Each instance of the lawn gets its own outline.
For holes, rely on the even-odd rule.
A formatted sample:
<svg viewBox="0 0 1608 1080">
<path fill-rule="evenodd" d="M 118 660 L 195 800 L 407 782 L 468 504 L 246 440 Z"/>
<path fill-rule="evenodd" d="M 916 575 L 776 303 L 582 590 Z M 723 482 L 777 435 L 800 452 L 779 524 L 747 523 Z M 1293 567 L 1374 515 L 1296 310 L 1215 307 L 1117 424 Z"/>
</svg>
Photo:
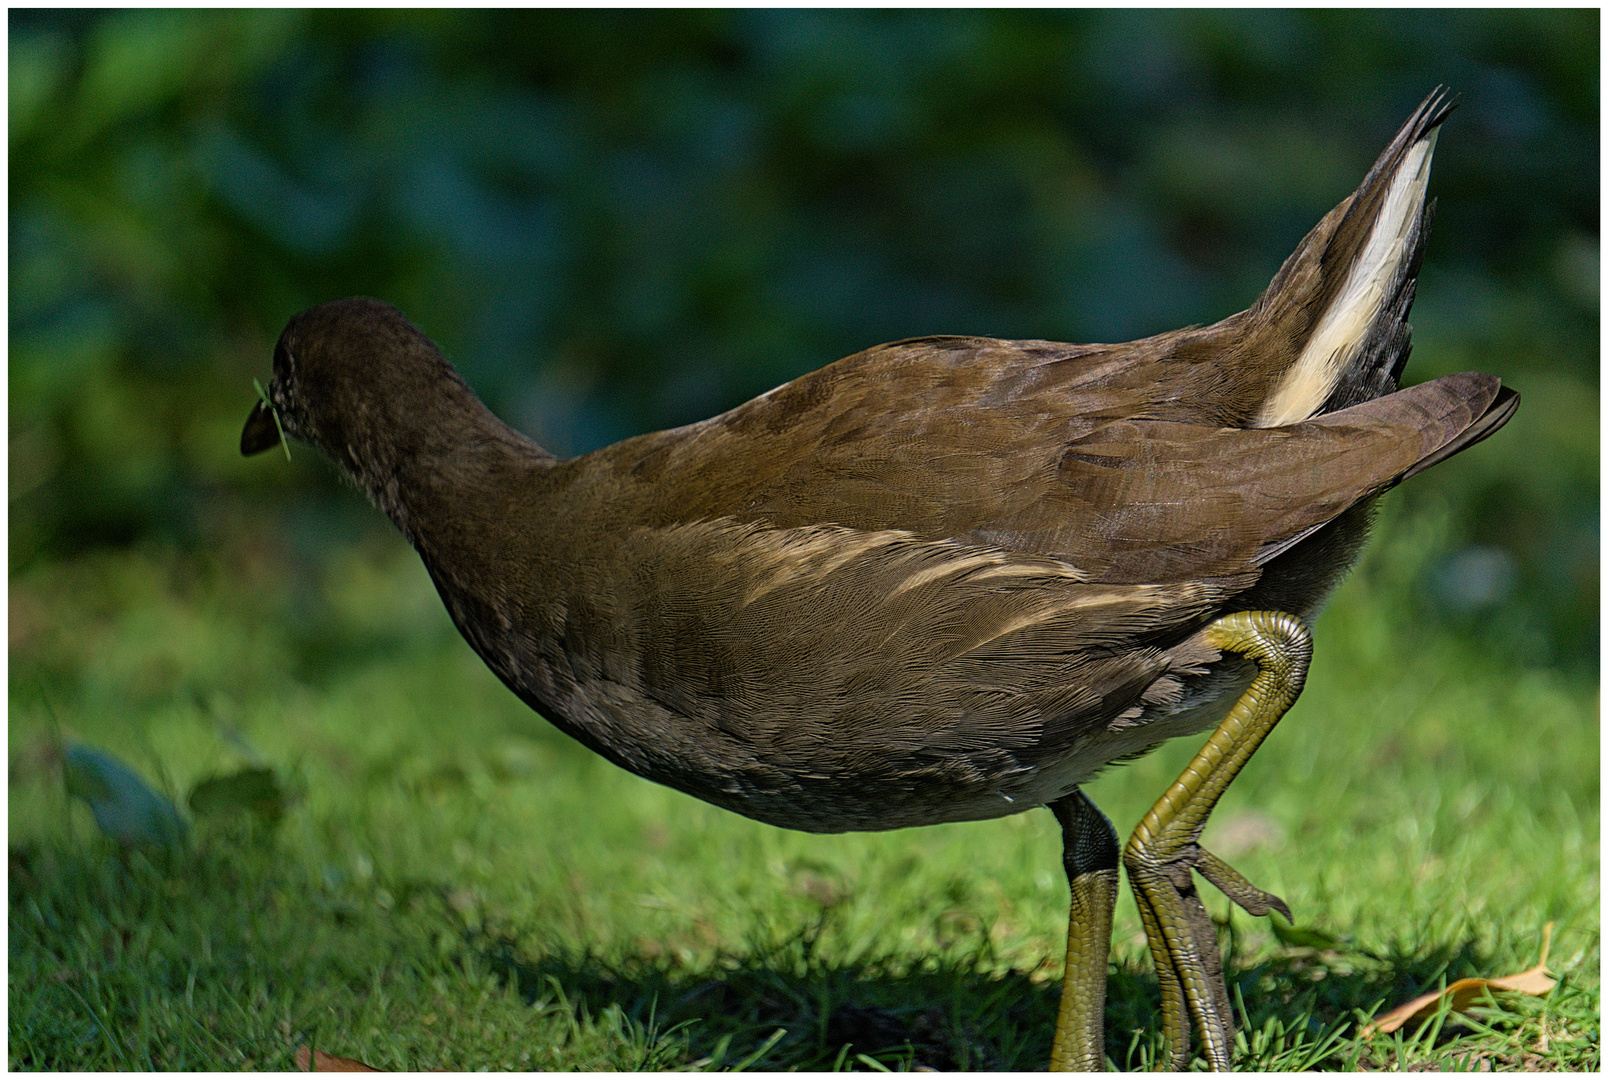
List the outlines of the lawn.
<svg viewBox="0 0 1608 1080">
<path fill-rule="evenodd" d="M 1033 1069 L 1046 1062 L 1066 925 L 1058 830 L 1050 813 L 891 833 L 817 837 L 759 825 L 623 773 L 555 732 L 502 688 L 455 634 L 413 554 L 370 521 L 324 562 L 266 520 L 237 523 L 220 553 L 203 559 L 152 546 L 42 564 L 11 582 L 9 1066 L 21 1069 L 282 1069 L 303 1045 L 389 1069 Z M 1280 935 L 1203 889 L 1222 926 L 1241 1031 L 1241 1069 L 1450 1067 L 1596 1070 L 1599 1059 L 1598 745 L 1596 684 L 1546 668 L 1517 668 L 1441 626 L 1428 633 L 1411 619 L 1411 589 L 1436 519 L 1386 512 L 1374 543 L 1317 628 L 1318 651 L 1305 696 L 1224 798 L 1205 839 L 1257 884 L 1285 897 L 1297 921 Z M 61 737 L 120 758 L 192 819 L 180 849 L 125 848 L 106 838 L 63 783 Z M 1143 1069 L 1162 1054 L 1156 983 L 1130 899 L 1118 907 L 1106 1045 L 1113 1066 Z M 1504 993 L 1488 1007 L 1363 1040 L 1358 1020 L 1463 976 L 1505 976 L 1534 966 L 1549 921 L 1554 989 L 1543 998 Z M 1090 791 L 1124 834 L 1194 751 L 1182 742 L 1100 777 Z M 198 783 L 251 768 L 271 770 L 282 814 L 194 812 L 187 804 Z"/>
</svg>

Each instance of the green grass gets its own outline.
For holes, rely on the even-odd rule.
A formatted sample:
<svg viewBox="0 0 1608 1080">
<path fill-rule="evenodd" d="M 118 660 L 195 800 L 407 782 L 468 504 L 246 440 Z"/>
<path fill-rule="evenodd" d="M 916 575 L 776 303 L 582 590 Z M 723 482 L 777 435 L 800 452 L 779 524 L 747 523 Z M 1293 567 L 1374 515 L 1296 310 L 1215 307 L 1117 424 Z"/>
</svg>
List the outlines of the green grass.
<svg viewBox="0 0 1608 1080">
<path fill-rule="evenodd" d="M 503 689 L 454 634 L 419 564 L 391 535 L 370 532 L 327 565 L 297 563 L 292 540 L 260 522 L 239 524 L 239 541 L 204 559 L 152 548 L 41 565 L 11 582 L 9 1065 L 22 1069 L 284 1069 L 301 1044 L 393 1069 L 888 1068 L 1027 1069 L 1047 1060 L 1067 902 L 1054 819 L 1042 809 L 1004 820 L 880 834 L 812 836 L 761 826 L 625 774 L 554 732 Z M 1241 1069 L 1464 1068 L 1595 1070 L 1599 1063 L 1598 752 L 1595 678 L 1517 667 L 1415 617 L 1412 591 L 1435 529 L 1387 517 L 1364 563 L 1317 627 L 1318 652 L 1305 696 L 1224 798 L 1205 840 L 1257 884 L 1283 895 L 1302 929 L 1328 935 L 1329 947 L 1286 944 L 1212 892 L 1241 1012 Z M 293 795 L 277 825 L 196 820 L 184 851 L 124 850 L 99 834 L 84 804 L 66 796 L 55 739 L 61 733 L 120 757 L 181 806 L 196 783 L 260 760 Z M 1561 981 L 1544 999 L 1503 995 L 1490 1010 L 1359 1041 L 1358 1019 L 1462 976 L 1502 976 L 1533 966 L 1545 922 L 1556 924 L 1549 966 Z M 1115 934 L 1106 1048 L 1114 1066 L 1145 1069 L 1162 1055 L 1154 979 L 1131 900 L 1122 899 Z M 1125 832 L 1194 751 L 1181 743 L 1101 777 L 1090 792 Z"/>
</svg>

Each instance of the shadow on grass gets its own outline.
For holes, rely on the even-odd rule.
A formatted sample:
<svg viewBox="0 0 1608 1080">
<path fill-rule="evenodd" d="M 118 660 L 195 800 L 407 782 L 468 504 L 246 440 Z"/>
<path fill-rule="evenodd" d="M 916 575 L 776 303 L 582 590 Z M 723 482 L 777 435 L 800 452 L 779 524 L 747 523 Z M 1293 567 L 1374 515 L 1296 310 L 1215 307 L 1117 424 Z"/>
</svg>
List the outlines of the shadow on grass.
<svg viewBox="0 0 1608 1080">
<path fill-rule="evenodd" d="M 713 962 L 687 969 L 661 956 L 606 960 L 587 953 L 526 958 L 508 938 L 476 941 L 481 960 L 513 984 L 529 1003 L 563 1001 L 576 1011 L 595 1015 L 615 1007 L 647 1034 L 672 1032 L 682 1046 L 679 1063 L 717 1069 L 816 1070 L 869 1067 L 868 1057 L 887 1069 L 990 1070 L 1032 1069 L 1048 1051 L 1048 1032 L 1055 1006 L 1053 989 L 1033 982 L 1023 973 L 988 974 L 976 962 L 927 962 L 912 971 L 892 960 L 840 966 L 815 955 L 819 924 L 774 944 L 717 956 Z"/>
<path fill-rule="evenodd" d="M 511 939 L 480 936 L 472 944 L 478 956 L 532 1004 L 563 1005 L 584 1018 L 617 1009 L 649 1043 L 670 1041 L 644 1066 L 772 1070 L 905 1069 L 951 1071 L 1041 1070 L 1048 1060 L 1058 993 L 1056 980 L 1036 979 L 1021 971 L 1000 972 L 986 955 L 911 965 L 890 959 L 844 966 L 821 959 L 813 949 L 820 923 L 771 946 L 758 946 L 688 970 L 659 956 L 606 960 L 587 953 L 525 957 Z M 1351 1039 L 1357 1014 L 1419 994 L 1446 974 L 1489 970 L 1489 959 L 1472 941 L 1411 954 L 1366 955 L 1291 948 L 1231 974 L 1229 994 L 1241 1003 L 1236 1020 L 1244 1040 L 1235 1061 L 1239 1068 L 1304 1070 L 1366 1067 L 1366 1048 Z M 1107 998 L 1107 1057 L 1118 1070 L 1150 1071 L 1165 1061 L 1157 981 L 1148 964 L 1133 963 L 1112 969 Z M 1443 1044 L 1455 1035 L 1449 1028 L 1436 1041 Z"/>
<path fill-rule="evenodd" d="M 529 951 L 526 936 L 469 926 L 456 912 L 450 886 L 423 880 L 391 883 L 383 903 L 376 892 L 314 880 L 261 843 L 243 843 L 223 857 L 196 851 L 153 862 L 136 854 L 12 844 L 10 856 L 12 1066 L 34 1068 L 155 1068 L 284 1067 L 293 1031 L 330 1024 L 332 1004 L 349 1027 L 374 995 L 392 994 L 384 1022 L 420 1031 L 441 1006 L 428 996 L 402 997 L 405 986 L 428 986 L 441 966 L 493 974 L 540 1014 L 571 1017 L 577 1029 L 606 1016 L 621 1037 L 608 1067 L 806 1070 L 877 1068 L 1000 1071 L 1042 1068 L 1047 1059 L 1058 994 L 1054 980 L 1002 967 L 983 942 L 971 956 L 921 959 L 874 952 L 852 965 L 827 958 L 816 945 L 835 917 L 828 907 L 812 925 L 689 964 L 668 953 L 604 958 L 591 952 Z M 1350 1035 L 1357 1011 L 1404 1000 L 1446 979 L 1491 971 L 1491 957 L 1469 941 L 1379 954 L 1285 948 L 1247 967 L 1234 963 L 1235 934 L 1225 936 L 1244 1043 L 1235 1061 L 1243 1069 L 1331 1069 L 1381 1066 Z M 1143 1070 L 1164 1059 L 1156 982 L 1147 962 L 1135 956 L 1113 967 L 1108 988 L 1106 1051 L 1116 1068 Z M 120 1036 L 171 1014 L 171 1029 L 155 1029 L 133 1054 Z M 509 1039 L 526 1038 L 516 1004 Z M 466 1047 L 457 1044 L 442 1059 L 466 1061 Z M 1428 1050 L 1454 1033 L 1443 1029 Z"/>
</svg>

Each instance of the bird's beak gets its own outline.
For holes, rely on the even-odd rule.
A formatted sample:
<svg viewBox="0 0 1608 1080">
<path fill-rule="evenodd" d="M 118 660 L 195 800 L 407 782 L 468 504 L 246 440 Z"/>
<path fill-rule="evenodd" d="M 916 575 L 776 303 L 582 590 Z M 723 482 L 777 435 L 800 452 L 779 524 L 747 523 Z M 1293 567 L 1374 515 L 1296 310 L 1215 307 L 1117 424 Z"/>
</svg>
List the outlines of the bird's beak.
<svg viewBox="0 0 1608 1080">
<path fill-rule="evenodd" d="M 248 417 L 241 435 L 240 447 L 242 455 L 251 456 L 273 448 L 281 442 L 280 430 L 271 406 L 265 401 L 259 401 L 254 407 Z"/>
</svg>

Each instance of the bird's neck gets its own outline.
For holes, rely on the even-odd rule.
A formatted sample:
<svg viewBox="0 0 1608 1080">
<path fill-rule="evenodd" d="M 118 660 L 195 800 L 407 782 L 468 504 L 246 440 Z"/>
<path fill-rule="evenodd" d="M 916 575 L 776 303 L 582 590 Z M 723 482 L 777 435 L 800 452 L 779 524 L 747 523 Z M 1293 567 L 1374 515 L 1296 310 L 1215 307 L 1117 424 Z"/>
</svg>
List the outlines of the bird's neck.
<svg viewBox="0 0 1608 1080">
<path fill-rule="evenodd" d="M 384 434 L 363 445 L 348 445 L 345 464 L 349 476 L 423 554 L 432 549 L 473 547 L 477 536 L 489 540 L 543 499 L 546 478 L 558 459 L 492 414 L 462 383 L 431 399 L 432 409 L 400 409 L 376 429 Z"/>
</svg>

